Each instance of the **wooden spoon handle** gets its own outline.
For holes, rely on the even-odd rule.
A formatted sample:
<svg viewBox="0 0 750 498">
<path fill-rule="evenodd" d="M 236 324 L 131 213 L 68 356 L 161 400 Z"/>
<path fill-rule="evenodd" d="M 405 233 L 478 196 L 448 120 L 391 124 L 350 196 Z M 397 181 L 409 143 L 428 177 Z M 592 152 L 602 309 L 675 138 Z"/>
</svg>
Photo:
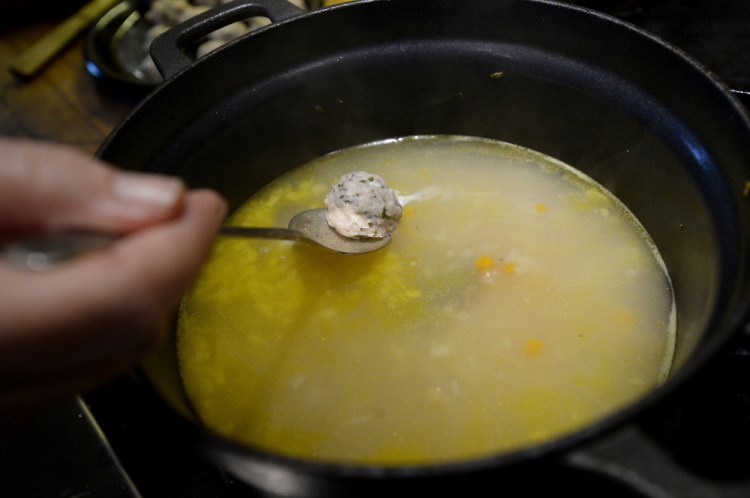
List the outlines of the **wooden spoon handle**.
<svg viewBox="0 0 750 498">
<path fill-rule="evenodd" d="M 12 72 L 20 76 L 28 78 L 32 77 L 94 21 L 121 0 L 92 0 L 38 41 L 11 61 L 9 68 Z"/>
</svg>

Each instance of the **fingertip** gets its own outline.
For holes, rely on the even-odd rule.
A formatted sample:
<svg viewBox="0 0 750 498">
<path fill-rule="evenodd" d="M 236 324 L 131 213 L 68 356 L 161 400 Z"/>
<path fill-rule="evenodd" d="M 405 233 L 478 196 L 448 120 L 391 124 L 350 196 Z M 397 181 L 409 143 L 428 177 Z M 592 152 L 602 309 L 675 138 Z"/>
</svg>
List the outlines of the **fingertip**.
<svg viewBox="0 0 750 498">
<path fill-rule="evenodd" d="M 109 168 L 107 178 L 108 188 L 104 189 L 97 201 L 79 205 L 79 211 L 92 220 L 101 219 L 100 223 L 109 224 L 109 228 L 118 232 L 130 232 L 171 219 L 179 215 L 182 210 L 186 193 L 185 183 L 180 178 L 155 174 L 130 172 Z"/>
<path fill-rule="evenodd" d="M 192 190 L 188 195 L 202 205 L 201 209 L 205 209 L 212 214 L 213 220 L 217 227 L 224 221 L 228 212 L 228 203 L 224 197 L 214 190 L 206 189 Z"/>
<path fill-rule="evenodd" d="M 156 210 L 172 209 L 178 203 L 185 190 L 185 184 L 180 178 L 168 176 L 117 171 L 113 176 L 111 183 L 111 190 L 117 200 L 125 203 L 132 204 L 145 208 L 151 207 Z"/>
</svg>

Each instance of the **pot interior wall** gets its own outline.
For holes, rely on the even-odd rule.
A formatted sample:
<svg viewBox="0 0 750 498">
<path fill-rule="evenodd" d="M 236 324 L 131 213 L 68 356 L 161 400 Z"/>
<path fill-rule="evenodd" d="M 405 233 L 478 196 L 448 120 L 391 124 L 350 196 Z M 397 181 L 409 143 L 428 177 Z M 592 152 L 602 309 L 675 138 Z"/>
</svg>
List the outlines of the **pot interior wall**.
<svg viewBox="0 0 750 498">
<path fill-rule="evenodd" d="M 408 135 L 447 134 L 479 136 L 511 142 L 546 153 L 584 171 L 619 197 L 645 226 L 661 252 L 672 278 L 678 305 L 678 340 L 674 371 L 679 371 L 688 361 L 721 313 L 734 258 L 731 225 L 737 222 L 728 191 L 726 170 L 742 154 L 731 138 L 737 134 L 723 118 L 728 110 L 717 90 L 688 64 L 670 60 L 674 55 L 647 39 L 578 10 L 559 9 L 534 2 L 484 2 L 471 13 L 456 1 L 366 3 L 306 16 L 302 21 L 279 25 L 224 48 L 158 89 L 113 135 L 99 155 L 123 167 L 170 172 L 184 177 L 191 185 L 213 187 L 223 193 L 234 208 L 277 176 L 320 155 L 365 142 Z M 708 88 L 703 108 L 696 108 L 695 94 Z"/>
</svg>

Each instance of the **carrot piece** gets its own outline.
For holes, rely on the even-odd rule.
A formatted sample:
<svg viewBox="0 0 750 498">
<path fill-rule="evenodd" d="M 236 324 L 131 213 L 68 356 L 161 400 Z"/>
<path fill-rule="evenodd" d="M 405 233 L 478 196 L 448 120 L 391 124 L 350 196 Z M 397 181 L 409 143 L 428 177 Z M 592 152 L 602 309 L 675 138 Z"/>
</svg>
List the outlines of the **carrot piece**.
<svg viewBox="0 0 750 498">
<path fill-rule="evenodd" d="M 480 257 L 476 259 L 475 264 L 476 268 L 480 270 L 486 270 L 492 267 L 493 265 L 493 260 L 491 257 L 487 256 L 480 256 Z"/>
</svg>

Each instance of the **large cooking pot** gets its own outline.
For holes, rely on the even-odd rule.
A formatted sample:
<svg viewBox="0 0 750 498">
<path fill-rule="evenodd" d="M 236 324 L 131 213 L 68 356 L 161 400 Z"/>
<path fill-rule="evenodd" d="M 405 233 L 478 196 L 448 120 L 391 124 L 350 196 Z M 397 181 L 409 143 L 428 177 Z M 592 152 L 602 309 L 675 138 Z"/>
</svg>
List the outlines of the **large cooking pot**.
<svg viewBox="0 0 750 498">
<path fill-rule="evenodd" d="M 515 143 L 551 155 L 587 173 L 619 197 L 645 226 L 659 248 L 670 272 L 676 296 L 679 332 L 670 380 L 636 403 L 572 435 L 526 450 L 449 464 L 389 468 L 324 464 L 287 458 L 234 444 L 197 427 L 180 387 L 172 344 L 143 364 L 146 375 L 175 411 L 175 422 L 216 463 L 241 480 L 277 495 L 381 494 L 390 490 L 435 491 L 496 489 L 521 483 L 532 492 L 536 483 L 553 479 L 550 461 L 588 469 L 613 446 L 633 447 L 633 422 L 691 380 L 737 338 L 749 315 L 750 203 L 750 124 L 747 114 L 725 87 L 678 50 L 627 24 L 594 11 L 549 1 L 515 0 L 377 0 L 356 2 L 304 13 L 283 0 L 240 0 L 195 18 L 160 37 L 151 52 L 166 81 L 139 104 L 106 140 L 97 155 L 124 168 L 170 173 L 183 177 L 192 186 L 217 188 L 235 208 L 269 181 L 315 157 L 352 145 L 392 137 L 421 134 L 475 135 Z M 270 17 L 274 24 L 233 42 L 196 62 L 191 54 L 197 39 L 220 26 L 254 14 Z M 675 473 L 670 480 L 699 494 L 706 490 Z M 666 475 L 679 471 L 667 464 L 658 470 Z"/>
</svg>

